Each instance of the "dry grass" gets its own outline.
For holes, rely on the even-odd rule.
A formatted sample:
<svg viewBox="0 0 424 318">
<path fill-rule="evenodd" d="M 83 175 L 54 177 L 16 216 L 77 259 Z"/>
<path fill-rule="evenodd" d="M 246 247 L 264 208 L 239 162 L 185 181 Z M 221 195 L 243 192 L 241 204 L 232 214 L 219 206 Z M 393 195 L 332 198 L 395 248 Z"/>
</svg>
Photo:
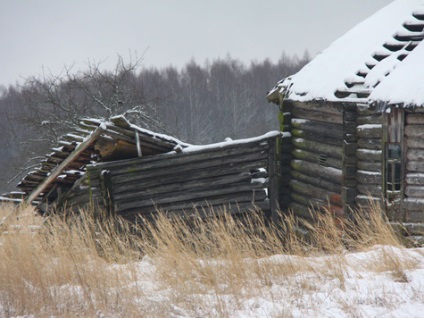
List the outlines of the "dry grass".
<svg viewBox="0 0 424 318">
<path fill-rule="evenodd" d="M 171 314 L 194 316 L 230 316 L 234 309 L 241 308 L 244 299 L 261 295 L 263 288 L 275 285 L 285 285 L 292 298 L 298 293 L 316 291 L 321 280 L 334 280 L 336 288 L 344 289 L 348 268 L 344 255 L 347 250 L 364 250 L 375 245 L 400 246 L 399 240 L 376 207 L 369 210 L 357 211 L 355 220 L 335 220 L 329 212 L 318 213 L 314 223 L 300 222 L 290 215 L 283 215 L 280 222 L 270 224 L 256 213 L 236 219 L 226 214 L 220 217 L 207 220 L 197 218 L 185 219 L 180 217 L 170 218 L 159 212 L 156 222 L 147 223 L 135 237 L 126 222 L 116 218 L 92 218 L 90 212 L 83 212 L 77 217 L 53 217 L 46 221 L 33 215 L 30 210 L 19 211 L 2 225 L 0 236 L 0 316 L 7 317 L 32 314 L 39 316 L 100 316 L 127 317 L 144 315 L 167 316 Z M 154 267 L 156 286 L 150 288 L 166 294 L 167 301 L 146 301 L 147 288 L 138 283 L 143 273 L 137 266 L 138 260 L 147 254 Z M 414 267 L 414 261 L 406 264 L 394 253 L 386 252 L 384 266 L 367 264 L 369 270 L 377 272 L 391 272 L 397 281 L 406 281 L 405 269 Z M 0 220 L 10 213 L 12 207 L 0 207 Z M 30 224 L 43 224 L 38 230 L 27 230 Z M 211 301 L 215 304 L 211 312 L 205 311 Z M 175 313 L 175 307 L 181 308 L 182 313 Z M 229 308 L 228 298 L 235 308 Z M 283 316 L 291 316 L 287 311 Z M 201 295 L 209 297 L 195 297 Z"/>
</svg>

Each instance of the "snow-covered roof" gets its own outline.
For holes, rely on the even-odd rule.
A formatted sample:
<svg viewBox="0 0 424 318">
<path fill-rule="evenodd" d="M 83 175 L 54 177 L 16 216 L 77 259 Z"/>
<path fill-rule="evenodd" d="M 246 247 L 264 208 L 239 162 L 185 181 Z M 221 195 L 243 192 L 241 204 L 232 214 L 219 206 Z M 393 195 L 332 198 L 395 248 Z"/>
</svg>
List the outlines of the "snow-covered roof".
<svg viewBox="0 0 424 318">
<path fill-rule="evenodd" d="M 402 63 L 399 67 L 397 67 L 387 79 L 374 89 L 369 98 L 372 100 L 386 102 L 389 104 L 401 104 L 404 106 L 424 106 L 424 43 L 421 43 Z"/>
<path fill-rule="evenodd" d="M 424 37 L 424 0 L 396 0 L 359 24 L 333 43 L 297 73 L 280 82 L 268 95 L 268 100 L 276 101 L 276 92 L 283 94 L 287 99 L 302 101 L 318 100 L 339 101 L 366 101 L 373 89 L 386 80 L 394 69 L 420 44 Z"/>
</svg>

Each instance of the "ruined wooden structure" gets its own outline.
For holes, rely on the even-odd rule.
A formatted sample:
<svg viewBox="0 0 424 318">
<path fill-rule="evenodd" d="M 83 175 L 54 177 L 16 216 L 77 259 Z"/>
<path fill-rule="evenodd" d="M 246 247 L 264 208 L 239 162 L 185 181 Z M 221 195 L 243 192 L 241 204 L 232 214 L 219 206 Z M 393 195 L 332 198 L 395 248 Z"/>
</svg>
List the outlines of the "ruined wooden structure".
<svg viewBox="0 0 424 318">
<path fill-rule="evenodd" d="M 289 208 L 302 217 L 311 217 L 311 208 L 329 208 L 336 213 L 348 214 L 356 207 L 369 205 L 371 201 L 380 205 L 392 221 L 417 224 L 424 221 L 424 94 L 423 86 L 424 44 L 424 8 L 419 0 L 395 1 L 359 25 L 335 42 L 296 74 L 280 81 L 275 88 L 268 93 L 267 100 L 280 106 L 281 114 L 281 130 L 291 134 L 291 139 L 286 139 L 280 151 L 290 157 L 290 165 L 282 168 L 286 175 L 281 185 L 280 205 Z"/>
<path fill-rule="evenodd" d="M 147 218 L 161 210 L 166 213 L 204 216 L 213 215 L 225 211 L 229 213 L 242 213 L 253 210 L 262 211 L 268 215 L 278 210 L 279 158 L 277 147 L 284 134 L 277 131 L 269 133 L 259 137 L 241 140 L 230 140 L 220 143 L 201 146 L 190 145 L 172 137 L 152 132 L 131 124 L 123 116 L 117 116 L 108 121 L 89 118 L 82 119 L 76 131 L 63 136 L 59 141 L 59 146 L 41 162 L 40 167 L 26 175 L 18 185 L 24 201 L 35 204 L 42 213 L 85 208 L 92 208 L 120 215 L 134 222 L 140 217 Z M 19 201 L 16 195 L 10 195 L 9 201 Z"/>
</svg>

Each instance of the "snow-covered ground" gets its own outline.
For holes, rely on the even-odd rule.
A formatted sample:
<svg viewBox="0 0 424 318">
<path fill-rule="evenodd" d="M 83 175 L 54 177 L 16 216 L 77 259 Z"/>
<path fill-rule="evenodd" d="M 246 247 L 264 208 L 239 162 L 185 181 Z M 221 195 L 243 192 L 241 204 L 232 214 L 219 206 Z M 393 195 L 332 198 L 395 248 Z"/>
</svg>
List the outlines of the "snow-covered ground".
<svg viewBox="0 0 424 318">
<path fill-rule="evenodd" d="M 161 281 L 158 268 L 160 262 L 146 256 L 136 266 L 139 280 L 135 283 L 144 295 L 137 300 L 142 308 L 154 313 L 156 307 L 159 316 L 186 317 L 226 316 L 233 317 L 424 317 L 424 248 L 402 249 L 385 246 L 377 246 L 366 252 L 347 253 L 335 256 L 305 257 L 277 255 L 257 260 L 247 259 L 246 264 L 252 263 L 252 268 L 259 266 L 268 266 L 292 268 L 297 270 L 276 271 L 279 275 L 264 277 L 258 280 L 258 275 L 252 275 L 252 281 L 235 292 L 233 282 L 224 283 L 218 282 L 214 287 L 198 286 L 203 279 L 195 274 L 185 282 L 187 286 L 166 286 Z M 212 262 L 199 261 L 200 266 L 232 266 L 216 260 Z"/>
</svg>

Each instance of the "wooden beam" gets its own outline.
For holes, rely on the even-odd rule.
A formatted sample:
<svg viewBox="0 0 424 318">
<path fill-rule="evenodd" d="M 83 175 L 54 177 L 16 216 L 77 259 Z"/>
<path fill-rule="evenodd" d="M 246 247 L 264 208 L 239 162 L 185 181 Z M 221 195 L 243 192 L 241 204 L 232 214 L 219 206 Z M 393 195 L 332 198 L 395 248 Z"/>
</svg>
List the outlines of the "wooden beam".
<svg viewBox="0 0 424 318">
<path fill-rule="evenodd" d="M 102 127 L 99 127 L 85 140 L 81 142 L 81 144 L 61 163 L 55 168 L 53 170 L 49 176 L 35 188 L 29 196 L 25 200 L 25 204 L 30 204 L 62 173 L 64 169 L 82 153 L 98 138 L 103 131 Z"/>
</svg>

